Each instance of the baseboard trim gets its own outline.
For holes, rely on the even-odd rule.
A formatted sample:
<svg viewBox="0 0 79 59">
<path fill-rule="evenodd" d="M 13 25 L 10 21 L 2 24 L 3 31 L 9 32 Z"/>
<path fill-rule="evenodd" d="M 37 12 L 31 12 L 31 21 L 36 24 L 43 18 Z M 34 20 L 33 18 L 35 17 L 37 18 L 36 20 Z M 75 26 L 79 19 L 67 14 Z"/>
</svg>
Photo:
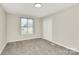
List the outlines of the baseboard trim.
<svg viewBox="0 0 79 59">
<path fill-rule="evenodd" d="M 79 52 L 79 50 L 69 47 L 60 43 L 53 41 L 49 41 L 51 40 L 43 39 L 46 40 L 50 42 L 51 42 L 51 45 L 53 43 L 63 47 L 76 52 Z"/>
<path fill-rule="evenodd" d="M 1 49 L 0 52 L 0 56 L 2 52 L 3 51 L 7 44 L 7 42 L 3 44 Z"/>
<path fill-rule="evenodd" d="M 69 47 L 60 43 L 54 42 L 53 40 L 53 43 L 57 43 L 56 44 L 68 49 L 73 50 L 71 51 L 79 52 L 79 50 Z"/>
<path fill-rule="evenodd" d="M 25 38 L 21 40 L 9 41 L 8 42 L 8 43 L 15 42 L 27 40 L 39 39 L 41 38 L 31 38 L 27 39 Z"/>
</svg>

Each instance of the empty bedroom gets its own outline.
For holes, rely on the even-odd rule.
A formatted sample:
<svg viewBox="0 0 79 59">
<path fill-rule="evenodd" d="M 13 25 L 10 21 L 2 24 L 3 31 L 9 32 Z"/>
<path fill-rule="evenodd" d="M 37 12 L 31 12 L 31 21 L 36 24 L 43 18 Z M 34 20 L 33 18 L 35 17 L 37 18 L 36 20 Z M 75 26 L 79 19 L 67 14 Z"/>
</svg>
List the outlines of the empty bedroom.
<svg viewBox="0 0 79 59">
<path fill-rule="evenodd" d="M 0 55 L 79 55 L 79 4 L 77 3 L 0 3 Z"/>
</svg>

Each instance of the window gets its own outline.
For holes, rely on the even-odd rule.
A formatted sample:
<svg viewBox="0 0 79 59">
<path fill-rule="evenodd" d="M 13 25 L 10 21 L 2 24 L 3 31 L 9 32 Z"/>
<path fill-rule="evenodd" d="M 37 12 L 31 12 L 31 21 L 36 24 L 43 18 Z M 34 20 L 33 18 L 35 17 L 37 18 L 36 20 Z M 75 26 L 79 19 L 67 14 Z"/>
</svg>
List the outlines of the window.
<svg viewBox="0 0 79 59">
<path fill-rule="evenodd" d="M 21 34 L 33 34 L 34 30 L 34 23 L 33 19 L 27 18 L 21 18 Z"/>
</svg>

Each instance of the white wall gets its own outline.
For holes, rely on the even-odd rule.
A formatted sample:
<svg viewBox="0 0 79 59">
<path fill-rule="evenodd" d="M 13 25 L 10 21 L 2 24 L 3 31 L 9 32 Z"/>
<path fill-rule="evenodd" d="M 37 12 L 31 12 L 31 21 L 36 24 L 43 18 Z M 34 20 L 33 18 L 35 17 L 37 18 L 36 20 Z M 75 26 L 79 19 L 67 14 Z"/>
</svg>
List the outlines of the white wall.
<svg viewBox="0 0 79 59">
<path fill-rule="evenodd" d="M 52 41 L 53 39 L 53 17 L 46 17 L 48 18 L 44 18 L 43 21 L 43 39 L 48 39 L 46 40 Z"/>
<path fill-rule="evenodd" d="M 7 38 L 8 42 L 18 41 L 23 40 L 31 39 L 36 38 L 41 38 L 42 36 L 42 21 L 40 19 L 36 18 L 35 19 L 35 34 L 33 35 L 20 35 L 20 17 L 23 17 L 21 16 L 16 15 L 8 14 L 7 17 Z M 25 17 L 25 16 L 24 15 L 24 17 Z M 26 15 L 26 17 L 27 17 L 27 16 Z"/>
<path fill-rule="evenodd" d="M 0 5 L 0 55 L 7 42 L 6 37 L 6 15 L 2 7 Z"/>
<path fill-rule="evenodd" d="M 71 8 L 61 12 L 57 13 L 56 14 L 51 16 L 52 18 L 50 19 L 53 19 L 53 26 L 54 26 L 52 31 L 48 28 L 50 28 L 47 24 L 47 28 L 46 25 L 44 27 L 46 28 L 43 28 L 47 30 L 44 32 L 48 32 L 46 31 L 50 32 L 51 31 L 54 35 L 55 36 L 51 35 L 53 36 L 52 42 L 56 43 L 60 45 L 68 48 L 79 52 L 79 6 L 78 6 Z M 49 33 L 45 33 L 45 35 L 48 35 L 46 37 L 50 36 L 49 35 Z M 48 39 L 50 40 L 50 38 L 45 38 Z M 48 18 L 48 17 L 47 16 L 47 18 Z M 49 18 L 50 18 L 50 17 L 49 16 Z M 45 21 L 44 20 L 44 22 L 45 22 Z M 49 22 L 48 23 L 49 25 Z M 51 22 L 50 21 L 50 23 L 51 23 Z"/>
<path fill-rule="evenodd" d="M 58 43 L 62 45 L 77 51 L 79 51 L 79 6 L 75 7 L 74 7 L 65 11 L 55 15 L 54 18 L 55 16 L 54 23 L 55 21 L 54 26 L 54 40 L 53 41 Z"/>
</svg>

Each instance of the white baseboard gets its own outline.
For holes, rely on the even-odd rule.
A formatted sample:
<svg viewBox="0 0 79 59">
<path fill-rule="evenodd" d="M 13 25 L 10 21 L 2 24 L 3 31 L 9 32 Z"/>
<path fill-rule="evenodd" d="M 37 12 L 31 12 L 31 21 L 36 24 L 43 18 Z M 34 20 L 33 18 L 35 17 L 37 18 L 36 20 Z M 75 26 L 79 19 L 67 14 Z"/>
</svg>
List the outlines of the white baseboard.
<svg viewBox="0 0 79 59">
<path fill-rule="evenodd" d="M 2 45 L 1 44 L 0 54 L 1 54 L 7 44 L 7 42 L 3 42 L 5 43 Z"/>
<path fill-rule="evenodd" d="M 76 52 L 79 52 L 79 50 L 75 48 L 70 47 L 58 42 L 50 40 L 47 41 L 49 41 L 56 44 L 66 48 Z M 46 38 L 45 40 L 47 40 Z"/>
<path fill-rule="evenodd" d="M 38 38 L 25 38 L 23 39 L 11 41 L 7 41 L 10 42 L 14 42 L 26 40 L 31 40 L 36 39 Z M 40 38 L 40 37 L 39 36 L 39 38 Z"/>
<path fill-rule="evenodd" d="M 50 41 L 56 44 L 66 48 L 76 52 L 79 52 L 79 50 L 68 46 L 54 41 Z"/>
</svg>

